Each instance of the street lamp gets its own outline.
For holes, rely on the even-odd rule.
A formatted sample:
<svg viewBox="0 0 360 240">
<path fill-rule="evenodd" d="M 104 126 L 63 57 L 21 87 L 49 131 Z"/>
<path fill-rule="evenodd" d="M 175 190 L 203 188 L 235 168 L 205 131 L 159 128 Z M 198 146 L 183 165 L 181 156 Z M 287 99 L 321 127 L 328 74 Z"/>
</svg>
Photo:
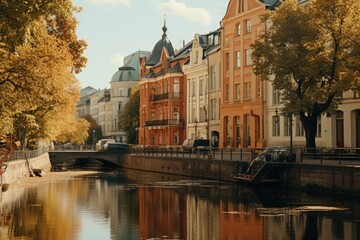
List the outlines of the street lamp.
<svg viewBox="0 0 360 240">
<path fill-rule="evenodd" d="M 293 146 L 293 135 L 292 126 L 293 128 L 292 123 L 292 113 L 288 113 L 289 117 L 288 115 L 289 119 L 289 126 L 290 134 L 289 132 L 290 138 L 290 148 L 294 147 Z"/>
<path fill-rule="evenodd" d="M 95 128 L 93 131 L 93 143 L 92 146 L 93 144 L 92 148 L 94 151 L 95 143 Z"/>
</svg>

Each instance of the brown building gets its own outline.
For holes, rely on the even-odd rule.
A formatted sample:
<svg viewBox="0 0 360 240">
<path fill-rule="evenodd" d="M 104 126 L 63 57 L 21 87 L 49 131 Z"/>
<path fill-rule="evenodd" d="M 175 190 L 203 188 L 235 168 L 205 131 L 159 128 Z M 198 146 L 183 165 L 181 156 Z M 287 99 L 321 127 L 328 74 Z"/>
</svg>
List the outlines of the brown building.
<svg viewBox="0 0 360 240">
<path fill-rule="evenodd" d="M 145 75 L 140 81 L 140 110 L 139 144 L 144 146 L 174 146 L 181 145 L 186 137 L 186 128 L 185 124 L 186 114 L 186 83 L 184 74 L 182 70 L 183 65 L 188 57 L 186 48 L 179 50 L 176 54 L 171 42 L 167 37 L 166 33 L 167 29 L 164 22 L 162 37 L 155 45 L 148 60 L 142 64 L 142 71 Z"/>
<path fill-rule="evenodd" d="M 261 23 L 260 16 L 269 5 L 266 0 L 261 1 L 251 0 L 230 0 L 227 9 L 226 13 L 221 23 L 222 30 L 221 37 L 221 87 L 220 126 L 222 127 L 219 147 L 228 148 L 260 148 L 265 146 L 265 100 L 266 98 L 264 89 L 265 87 L 259 77 L 254 74 L 252 68 L 251 45 L 263 32 L 265 28 L 265 24 Z"/>
</svg>

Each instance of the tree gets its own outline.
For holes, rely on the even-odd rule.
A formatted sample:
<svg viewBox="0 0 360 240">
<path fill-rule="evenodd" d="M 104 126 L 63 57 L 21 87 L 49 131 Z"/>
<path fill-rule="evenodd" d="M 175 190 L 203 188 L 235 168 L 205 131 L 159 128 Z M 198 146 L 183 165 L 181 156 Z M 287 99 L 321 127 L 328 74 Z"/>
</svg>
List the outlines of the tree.
<svg viewBox="0 0 360 240">
<path fill-rule="evenodd" d="M 140 92 L 138 87 L 134 87 L 131 92 L 130 99 L 128 100 L 130 101 L 125 104 L 124 109 L 121 113 L 119 121 L 119 128 L 126 132 L 127 138 L 127 143 L 132 144 L 136 144 L 137 142 L 137 130 L 139 127 L 139 118 L 140 96 Z"/>
<path fill-rule="evenodd" d="M 22 141 L 23 147 L 26 147 L 26 143 L 41 138 L 52 140 L 62 136 L 75 126 L 81 128 L 87 125 L 75 120 L 76 106 L 79 98 L 80 86 L 74 75 L 79 72 L 86 62 L 82 54 L 86 47 L 86 43 L 82 40 L 78 40 L 76 34 L 76 20 L 72 13 L 79 10 L 74 6 L 70 0 L 61 0 L 56 2 L 40 0 L 28 1 L 0 1 L 0 53 L 0 135 L 16 133 Z M 86 134 L 78 134 L 76 140 L 81 142 L 80 135 L 86 140 Z"/>
<path fill-rule="evenodd" d="M 96 142 L 96 140 L 100 140 L 103 136 L 102 130 L 100 125 L 98 125 L 95 119 L 90 115 L 87 115 L 83 117 L 90 125 L 88 131 L 88 138 L 87 140 L 88 144 L 92 144 Z"/>
<path fill-rule="evenodd" d="M 321 115 L 327 113 L 333 113 L 341 102 L 342 93 L 349 90 L 360 91 L 360 56 L 359 52 L 360 42 L 360 21 L 359 17 L 360 1 L 356 0 L 313 0 L 300 6 L 296 0 L 286 0 L 276 10 L 263 14 L 262 20 L 268 28 L 258 41 L 252 44 L 253 52 L 254 72 L 262 77 L 262 79 L 271 81 L 275 87 L 281 91 L 281 98 L 284 105 L 283 114 L 298 114 L 304 127 L 306 140 L 306 148 L 316 148 L 315 138 L 317 130 L 317 118 Z"/>
</svg>

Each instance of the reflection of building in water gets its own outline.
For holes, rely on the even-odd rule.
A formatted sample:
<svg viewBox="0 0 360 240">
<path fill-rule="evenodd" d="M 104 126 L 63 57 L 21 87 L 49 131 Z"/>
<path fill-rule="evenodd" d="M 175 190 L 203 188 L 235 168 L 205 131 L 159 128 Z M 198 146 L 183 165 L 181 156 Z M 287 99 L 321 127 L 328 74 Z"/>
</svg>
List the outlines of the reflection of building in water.
<svg viewBox="0 0 360 240">
<path fill-rule="evenodd" d="M 221 213 L 220 214 L 220 233 L 221 239 L 273 239 L 271 238 L 267 238 L 262 229 L 266 227 L 261 217 L 257 213 L 255 208 L 247 204 L 231 202 L 221 201 L 220 204 Z"/>
<path fill-rule="evenodd" d="M 186 239 L 191 240 L 206 240 L 219 239 L 219 209 L 218 205 L 192 195 L 188 195 L 186 203 L 187 203 L 187 217 L 188 221 L 187 225 L 188 233 Z"/>
<path fill-rule="evenodd" d="M 291 214 L 287 212 L 280 216 L 276 215 L 266 217 L 265 220 L 266 223 L 264 229 L 266 233 L 267 239 L 359 239 L 360 235 L 359 233 L 360 225 L 359 223 L 351 222 L 344 222 L 343 219 L 339 220 L 335 218 L 319 216 L 318 214 L 306 213 Z M 333 214 L 329 213 L 329 217 Z"/>
<path fill-rule="evenodd" d="M 166 236 L 169 239 L 186 239 L 186 211 L 185 213 L 186 205 L 184 195 L 179 195 L 174 189 L 156 188 L 138 188 L 139 196 L 139 215 L 140 237 L 142 239 L 146 239 Z"/>
</svg>

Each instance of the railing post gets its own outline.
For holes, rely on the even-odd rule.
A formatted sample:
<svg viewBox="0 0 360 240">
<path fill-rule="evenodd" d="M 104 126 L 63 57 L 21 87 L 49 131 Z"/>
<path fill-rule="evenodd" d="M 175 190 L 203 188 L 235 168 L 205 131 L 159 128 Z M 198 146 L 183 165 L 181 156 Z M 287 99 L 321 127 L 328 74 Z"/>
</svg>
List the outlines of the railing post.
<svg viewBox="0 0 360 240">
<path fill-rule="evenodd" d="M 323 161 L 323 152 L 321 148 L 320 150 L 320 162 L 322 165 Z M 315 151 L 316 151 L 316 150 L 315 149 Z"/>
<path fill-rule="evenodd" d="M 221 160 L 223 160 L 223 150 L 225 149 L 221 148 Z"/>
<path fill-rule="evenodd" d="M 232 150 L 234 149 L 230 148 L 230 160 L 232 160 Z"/>
</svg>

